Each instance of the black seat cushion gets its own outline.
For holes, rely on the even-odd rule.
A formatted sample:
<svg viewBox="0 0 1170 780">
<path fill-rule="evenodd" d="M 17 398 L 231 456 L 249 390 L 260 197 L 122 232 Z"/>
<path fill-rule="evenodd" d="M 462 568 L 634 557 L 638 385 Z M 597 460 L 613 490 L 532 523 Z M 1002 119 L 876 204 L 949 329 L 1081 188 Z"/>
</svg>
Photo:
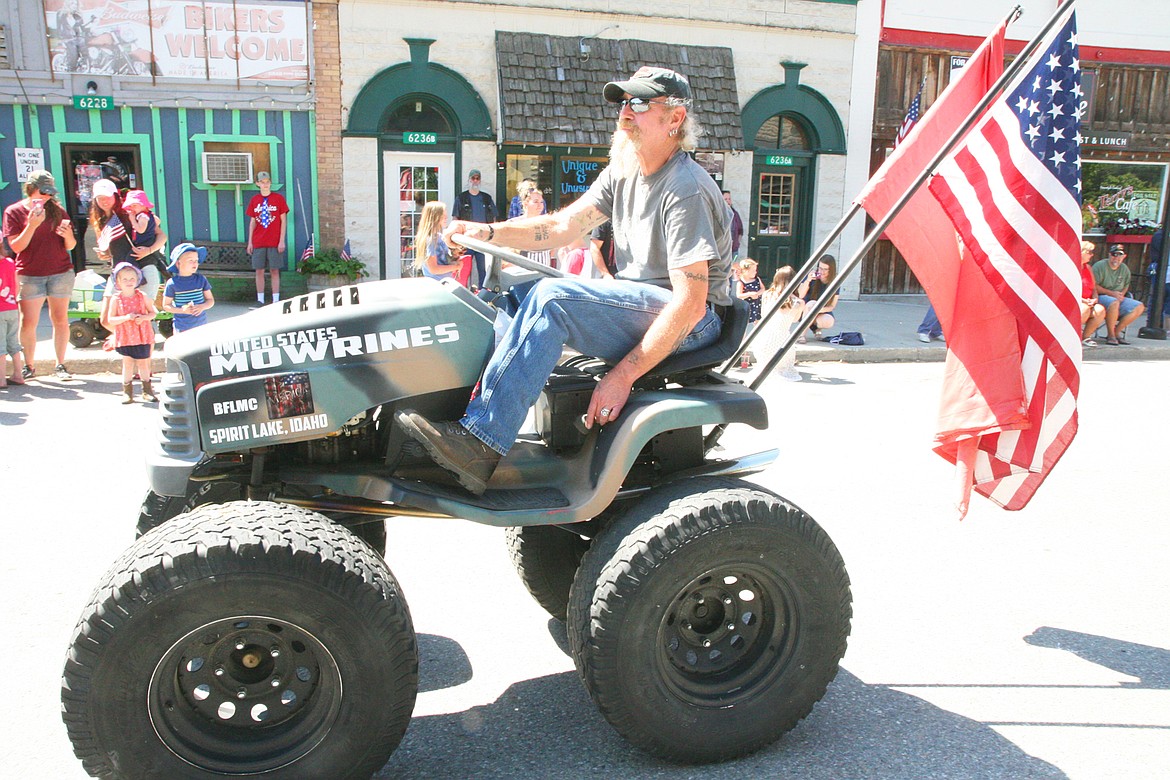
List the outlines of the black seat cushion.
<svg viewBox="0 0 1170 780">
<path fill-rule="evenodd" d="M 749 307 L 746 301 L 734 298 L 732 306 L 727 309 L 719 337 L 714 343 L 702 348 L 688 352 L 670 355 L 653 368 L 643 379 L 653 377 L 664 377 L 686 372 L 716 367 L 730 358 L 742 343 L 749 319 Z"/>
</svg>

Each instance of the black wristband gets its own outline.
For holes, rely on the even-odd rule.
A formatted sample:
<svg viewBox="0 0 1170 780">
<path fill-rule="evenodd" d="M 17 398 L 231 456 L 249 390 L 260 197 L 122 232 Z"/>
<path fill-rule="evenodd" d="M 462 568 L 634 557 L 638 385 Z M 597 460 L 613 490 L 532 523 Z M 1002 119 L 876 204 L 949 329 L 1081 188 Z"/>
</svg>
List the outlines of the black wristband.
<svg viewBox="0 0 1170 780">
<path fill-rule="evenodd" d="M 494 238 L 495 232 L 494 226 L 490 224 L 486 225 L 490 231 L 486 240 L 490 242 Z"/>
</svg>

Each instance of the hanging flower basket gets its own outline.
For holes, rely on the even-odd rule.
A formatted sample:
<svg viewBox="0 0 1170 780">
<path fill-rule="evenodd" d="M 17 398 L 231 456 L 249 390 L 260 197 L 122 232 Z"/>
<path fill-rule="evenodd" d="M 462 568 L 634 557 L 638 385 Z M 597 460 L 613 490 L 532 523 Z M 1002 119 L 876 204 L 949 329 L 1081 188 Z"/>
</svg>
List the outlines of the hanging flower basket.
<svg viewBox="0 0 1170 780">
<path fill-rule="evenodd" d="M 1151 243 L 1153 235 L 1133 234 L 1106 234 L 1106 242 L 1111 244 L 1114 243 L 1147 244 Z"/>
</svg>

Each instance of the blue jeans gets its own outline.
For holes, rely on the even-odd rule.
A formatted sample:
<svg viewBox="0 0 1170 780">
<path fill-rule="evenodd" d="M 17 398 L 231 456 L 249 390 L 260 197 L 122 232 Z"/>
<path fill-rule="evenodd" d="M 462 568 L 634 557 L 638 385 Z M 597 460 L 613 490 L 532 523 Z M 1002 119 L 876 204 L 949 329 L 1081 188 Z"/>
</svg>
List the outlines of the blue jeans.
<svg viewBox="0 0 1170 780">
<path fill-rule="evenodd" d="M 926 335 L 932 339 L 936 339 L 942 335 L 941 325 L 931 303 L 921 323 L 917 329 L 917 333 Z"/>
<path fill-rule="evenodd" d="M 468 286 L 473 285 L 483 287 L 486 281 L 485 258 L 484 253 L 471 250 L 467 250 L 473 259 L 476 275 L 473 277 L 469 277 Z"/>
<path fill-rule="evenodd" d="M 506 455 L 562 353 L 563 346 L 616 364 L 636 346 L 672 296 L 672 290 L 638 282 L 613 280 L 544 279 L 536 283 L 524 298 L 514 318 L 492 356 L 481 380 L 479 393 L 468 406 L 461 424 L 488 446 Z M 707 346 L 719 338 L 722 322 L 710 307 L 676 351 L 681 353 Z"/>
</svg>

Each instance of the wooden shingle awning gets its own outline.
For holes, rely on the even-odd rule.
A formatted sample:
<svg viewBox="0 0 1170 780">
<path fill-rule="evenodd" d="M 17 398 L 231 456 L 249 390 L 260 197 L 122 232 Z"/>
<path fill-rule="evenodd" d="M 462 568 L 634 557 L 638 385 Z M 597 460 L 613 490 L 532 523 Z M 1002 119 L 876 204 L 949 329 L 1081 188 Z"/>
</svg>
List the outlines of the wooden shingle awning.
<svg viewBox="0 0 1170 780">
<path fill-rule="evenodd" d="M 601 96 L 606 82 L 626 79 L 644 64 L 673 68 L 689 79 L 694 99 L 691 111 L 705 131 L 698 146 L 703 150 L 723 151 L 744 148 L 732 50 L 724 47 L 687 46 L 640 40 L 614 40 L 496 31 L 496 54 L 502 109 L 503 141 L 512 144 L 609 147 L 618 111 Z M 583 41 L 589 52 L 582 52 Z"/>
</svg>

